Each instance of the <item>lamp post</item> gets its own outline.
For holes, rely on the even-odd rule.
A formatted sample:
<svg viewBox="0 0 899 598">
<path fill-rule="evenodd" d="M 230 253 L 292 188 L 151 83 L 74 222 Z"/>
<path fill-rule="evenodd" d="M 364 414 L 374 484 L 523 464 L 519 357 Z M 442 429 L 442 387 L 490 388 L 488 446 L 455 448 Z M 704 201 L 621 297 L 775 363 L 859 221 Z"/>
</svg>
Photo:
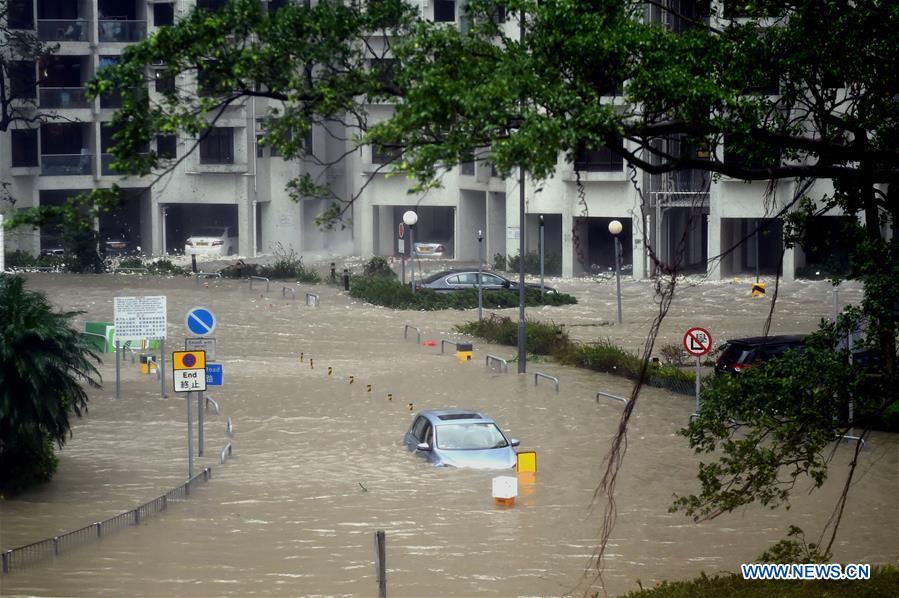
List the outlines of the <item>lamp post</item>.
<svg viewBox="0 0 899 598">
<path fill-rule="evenodd" d="M 478 310 L 479 322 L 482 322 L 482 300 L 483 296 L 482 291 L 482 284 L 483 254 L 483 231 L 479 229 L 478 232 L 478 244 L 479 242 L 478 251 L 479 256 L 478 273 Z"/>
<path fill-rule="evenodd" d="M 412 292 L 415 295 L 414 266 L 414 226 L 417 222 L 418 218 L 416 211 L 408 210 L 403 215 L 403 221 L 405 225 L 409 227 L 410 239 L 411 273 L 410 271 Z"/>
<path fill-rule="evenodd" d="M 544 217 L 542 213 L 539 217 L 539 248 L 540 270 L 540 281 L 541 303 L 544 301 L 545 294 L 544 275 Z"/>
<path fill-rule="evenodd" d="M 619 236 L 623 229 L 621 222 L 617 220 L 613 220 L 608 224 L 608 229 L 614 238 L 614 253 L 617 293 L 617 310 L 618 324 L 622 323 L 621 289 L 620 280 L 620 245 Z"/>
</svg>

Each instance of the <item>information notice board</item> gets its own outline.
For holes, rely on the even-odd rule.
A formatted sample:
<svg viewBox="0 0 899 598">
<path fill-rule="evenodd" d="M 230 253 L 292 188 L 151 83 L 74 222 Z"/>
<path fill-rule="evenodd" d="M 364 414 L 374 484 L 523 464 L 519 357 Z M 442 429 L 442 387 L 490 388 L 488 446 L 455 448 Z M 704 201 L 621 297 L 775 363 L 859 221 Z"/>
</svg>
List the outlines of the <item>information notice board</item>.
<svg viewBox="0 0 899 598">
<path fill-rule="evenodd" d="M 114 315 L 115 339 L 121 341 L 147 339 L 152 340 L 165 339 L 167 322 L 166 315 L 166 296 L 141 296 L 137 297 L 114 297 Z"/>
</svg>

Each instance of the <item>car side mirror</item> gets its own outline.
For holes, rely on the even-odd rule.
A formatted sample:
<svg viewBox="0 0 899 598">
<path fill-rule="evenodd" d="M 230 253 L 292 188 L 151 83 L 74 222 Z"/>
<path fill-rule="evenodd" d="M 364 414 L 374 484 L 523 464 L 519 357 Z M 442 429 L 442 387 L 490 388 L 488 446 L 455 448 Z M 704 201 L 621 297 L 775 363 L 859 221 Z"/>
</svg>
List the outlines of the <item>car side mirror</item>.
<svg viewBox="0 0 899 598">
<path fill-rule="evenodd" d="M 516 447 L 520 445 L 520 440 L 518 439 L 513 438 L 511 439 L 510 440 L 510 444 L 512 447 Z"/>
<path fill-rule="evenodd" d="M 510 281 L 506 280 L 505 280 L 502 285 L 503 287 L 508 289 L 511 285 Z"/>
<path fill-rule="evenodd" d="M 431 451 L 431 446 L 426 442 L 422 442 L 424 443 L 418 443 L 416 449 L 422 451 Z"/>
</svg>

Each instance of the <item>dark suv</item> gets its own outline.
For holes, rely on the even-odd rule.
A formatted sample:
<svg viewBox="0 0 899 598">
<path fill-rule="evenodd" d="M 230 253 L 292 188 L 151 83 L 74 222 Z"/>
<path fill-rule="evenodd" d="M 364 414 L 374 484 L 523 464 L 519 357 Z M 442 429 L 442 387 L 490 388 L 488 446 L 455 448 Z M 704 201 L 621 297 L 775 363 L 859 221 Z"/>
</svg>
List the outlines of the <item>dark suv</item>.
<svg viewBox="0 0 899 598">
<path fill-rule="evenodd" d="M 739 374 L 756 364 L 768 359 L 780 356 L 790 349 L 804 349 L 805 335 L 783 335 L 781 336 L 753 337 L 728 340 L 722 349 L 721 355 L 717 361 L 715 367 L 716 374 L 730 373 Z"/>
</svg>

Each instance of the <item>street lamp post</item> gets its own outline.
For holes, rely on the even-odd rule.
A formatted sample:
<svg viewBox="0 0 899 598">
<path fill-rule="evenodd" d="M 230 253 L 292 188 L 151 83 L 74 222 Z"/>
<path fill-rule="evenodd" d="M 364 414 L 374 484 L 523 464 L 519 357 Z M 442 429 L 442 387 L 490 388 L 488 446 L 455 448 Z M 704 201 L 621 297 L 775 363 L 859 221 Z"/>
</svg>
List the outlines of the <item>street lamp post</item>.
<svg viewBox="0 0 899 598">
<path fill-rule="evenodd" d="M 414 258 L 414 226 L 417 222 L 418 218 L 416 211 L 408 210 L 403 215 L 403 221 L 405 225 L 409 227 L 410 241 L 411 272 L 410 270 L 412 293 L 415 294 L 414 265 L 415 265 Z"/>
<path fill-rule="evenodd" d="M 539 247 L 540 269 L 540 282 L 541 302 L 543 302 L 545 296 L 544 273 L 544 253 L 545 249 L 544 244 L 544 217 L 542 213 L 539 217 Z"/>
<path fill-rule="evenodd" d="M 614 253 L 617 293 L 617 311 L 618 323 L 622 324 L 621 286 L 620 283 L 620 245 L 619 236 L 623 229 L 621 222 L 617 220 L 613 220 L 608 224 L 608 229 L 614 238 Z"/>
<path fill-rule="evenodd" d="M 478 273 L 478 310 L 479 322 L 482 322 L 482 300 L 483 296 L 482 291 L 482 273 L 484 257 L 483 256 L 483 231 L 479 229 L 478 232 L 478 244 L 479 242 L 478 251 L 479 256 Z"/>
</svg>

